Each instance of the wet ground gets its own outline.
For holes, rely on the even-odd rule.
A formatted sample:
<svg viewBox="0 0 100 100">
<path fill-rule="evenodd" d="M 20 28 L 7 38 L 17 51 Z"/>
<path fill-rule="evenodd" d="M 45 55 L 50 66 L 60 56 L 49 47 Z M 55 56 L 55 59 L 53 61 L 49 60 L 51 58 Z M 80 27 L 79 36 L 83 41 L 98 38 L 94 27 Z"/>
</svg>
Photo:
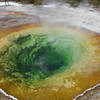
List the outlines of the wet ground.
<svg viewBox="0 0 100 100">
<path fill-rule="evenodd" d="M 27 24 L 39 25 L 40 24 L 40 20 L 39 17 L 35 16 L 22 13 L 18 12 L 3 10 L 5 9 L 0 9 L 0 31 L 1 31 L 8 28 L 12 28 L 13 26 L 13 28 L 17 26 L 26 25 L 26 24 L 29 25 Z"/>
<path fill-rule="evenodd" d="M 99 10 L 89 6 L 85 5 L 81 5 L 78 7 L 71 7 L 67 4 L 61 4 L 57 3 L 59 4 L 53 4 L 38 6 L 36 6 L 28 4 L 22 4 L 24 5 L 20 4 L 18 6 L 18 4 L 15 6 L 16 5 L 8 6 L 5 7 L 5 6 L 0 7 L 1 10 L 1 8 L 8 11 L 15 11 L 25 13 L 30 15 L 37 16 L 41 19 L 43 25 L 44 23 L 44 25 L 51 24 L 58 24 L 68 26 L 73 26 L 87 29 L 95 32 L 100 33 L 100 14 Z"/>
</svg>

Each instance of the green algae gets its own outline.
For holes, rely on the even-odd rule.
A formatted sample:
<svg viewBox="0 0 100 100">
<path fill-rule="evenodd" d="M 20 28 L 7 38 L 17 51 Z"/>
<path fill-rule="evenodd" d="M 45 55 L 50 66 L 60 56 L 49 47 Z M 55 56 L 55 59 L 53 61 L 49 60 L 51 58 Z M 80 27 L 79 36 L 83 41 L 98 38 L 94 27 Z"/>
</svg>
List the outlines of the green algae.
<svg viewBox="0 0 100 100">
<path fill-rule="evenodd" d="M 67 36 L 66 37 L 66 32 L 61 30 L 56 30 L 52 32 L 53 31 L 48 30 L 50 32 L 47 32 L 47 30 L 39 30 L 37 31 L 32 31 L 30 34 L 30 32 L 25 35 L 20 36 L 14 39 L 12 39 L 12 45 L 8 48 L 7 49 L 0 58 L 0 62 L 3 67 L 4 74 L 7 80 L 12 79 L 17 81 L 15 82 L 24 82 L 24 83 L 29 85 L 36 80 L 37 82 L 41 80 L 43 80 L 56 74 L 58 74 L 63 72 L 67 69 L 71 67 L 71 65 L 77 61 L 80 57 L 84 50 L 81 44 L 76 40 L 74 40 L 74 37 L 67 34 Z"/>
</svg>

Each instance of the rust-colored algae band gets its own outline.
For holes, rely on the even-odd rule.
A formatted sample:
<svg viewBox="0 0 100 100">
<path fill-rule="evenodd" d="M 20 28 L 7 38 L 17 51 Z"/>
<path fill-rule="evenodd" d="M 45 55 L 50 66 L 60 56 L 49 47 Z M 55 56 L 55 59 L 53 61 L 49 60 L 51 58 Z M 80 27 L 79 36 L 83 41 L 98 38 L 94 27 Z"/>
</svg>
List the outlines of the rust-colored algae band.
<svg viewBox="0 0 100 100">
<path fill-rule="evenodd" d="M 36 28 L 41 26 L 40 23 L 36 23 L 38 24 L 29 24 L 21 25 L 14 27 L 7 28 L 2 30 L 0 33 L 0 38 L 2 38 L 6 36 L 15 32 L 22 31 L 20 30 L 25 30 L 29 28 Z"/>
<path fill-rule="evenodd" d="M 0 35 L 0 88 L 1 88 L 9 94 L 12 95 L 20 100 L 71 100 L 76 96 L 81 93 L 85 90 L 99 83 L 100 81 L 100 36 L 91 32 L 86 31 L 78 29 L 66 27 L 56 27 L 52 26 L 48 27 L 27 25 L 19 28 L 17 29 L 19 30 L 10 29 L 7 31 L 3 31 Z"/>
</svg>

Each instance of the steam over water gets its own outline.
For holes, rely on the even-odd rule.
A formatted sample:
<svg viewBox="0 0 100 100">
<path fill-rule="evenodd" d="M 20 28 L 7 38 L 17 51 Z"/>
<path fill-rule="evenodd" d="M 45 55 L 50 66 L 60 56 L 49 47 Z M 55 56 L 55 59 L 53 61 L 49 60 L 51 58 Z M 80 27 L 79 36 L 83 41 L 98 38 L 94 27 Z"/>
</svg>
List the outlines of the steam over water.
<svg viewBox="0 0 100 100">
<path fill-rule="evenodd" d="M 2 7 L 3 9 L 7 9 L 9 11 L 17 11 L 28 14 L 33 15 L 35 15 L 39 17 L 44 25 L 51 24 L 58 24 L 68 26 L 73 26 L 81 28 L 84 28 L 95 32 L 100 33 L 100 12 L 89 6 L 81 4 L 80 5 L 79 7 L 70 7 L 69 4 L 65 3 L 57 2 L 54 0 L 44 0 L 44 5 L 39 6 L 29 5 L 31 4 L 27 4 L 21 5 L 23 4 L 17 4 L 13 6 Z M 54 3 L 55 2 L 57 3 Z"/>
</svg>

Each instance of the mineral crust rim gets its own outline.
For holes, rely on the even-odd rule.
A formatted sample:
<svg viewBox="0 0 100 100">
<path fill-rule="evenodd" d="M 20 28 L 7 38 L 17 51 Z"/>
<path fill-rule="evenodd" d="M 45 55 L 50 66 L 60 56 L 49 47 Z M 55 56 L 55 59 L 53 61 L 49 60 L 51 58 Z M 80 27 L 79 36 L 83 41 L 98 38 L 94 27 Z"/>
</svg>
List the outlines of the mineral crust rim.
<svg viewBox="0 0 100 100">
<path fill-rule="evenodd" d="M 95 89 L 100 86 L 100 83 L 98 83 L 98 84 L 90 88 L 86 89 L 83 93 L 76 96 L 73 100 L 77 100 L 78 98 L 83 96 L 88 92 Z"/>
<path fill-rule="evenodd" d="M 0 88 L 0 93 L 4 94 L 5 96 L 10 98 L 14 100 L 18 100 L 18 99 L 11 95 L 7 94 L 4 90 Z"/>
</svg>

